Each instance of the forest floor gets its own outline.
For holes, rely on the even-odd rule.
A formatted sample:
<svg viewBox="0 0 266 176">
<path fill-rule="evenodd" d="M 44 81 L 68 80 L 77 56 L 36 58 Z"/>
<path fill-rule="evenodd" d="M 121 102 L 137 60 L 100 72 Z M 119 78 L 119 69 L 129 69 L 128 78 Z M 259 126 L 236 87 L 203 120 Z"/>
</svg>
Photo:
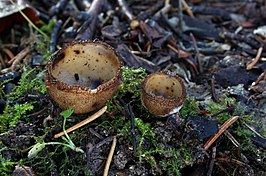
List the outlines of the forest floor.
<svg viewBox="0 0 266 176">
<path fill-rule="evenodd" d="M 237 175 L 262 176 L 266 174 L 266 28 L 266 3 L 261 0 L 246 1 L 214 0 L 181 0 L 175 1 L 137 0 L 133 1 L 119 0 L 115 1 L 101 0 L 80 0 L 18 1 L 0 1 L 0 164 L 0 175 L 74 175 L 187 175 L 195 176 L 202 175 Z M 45 83 L 46 65 L 51 57 L 60 49 L 75 41 L 96 39 L 106 43 L 113 47 L 121 57 L 123 63 L 122 82 L 117 92 L 107 103 L 107 110 L 95 120 L 59 138 L 53 137 L 58 133 L 78 123 L 96 113 L 95 111 L 80 115 L 73 114 L 72 108 L 62 110 L 48 94 Z M 158 117 L 150 113 L 142 104 L 140 95 L 143 81 L 152 72 L 166 71 L 181 77 L 186 89 L 186 97 L 180 112 L 164 117 Z M 113 155 L 110 148 L 114 149 Z"/>
</svg>

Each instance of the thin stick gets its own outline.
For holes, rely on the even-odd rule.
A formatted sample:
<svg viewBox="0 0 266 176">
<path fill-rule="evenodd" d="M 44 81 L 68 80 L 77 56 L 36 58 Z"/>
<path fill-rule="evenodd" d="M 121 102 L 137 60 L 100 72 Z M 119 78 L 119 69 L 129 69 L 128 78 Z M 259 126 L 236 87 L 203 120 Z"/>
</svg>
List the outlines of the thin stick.
<svg viewBox="0 0 266 176">
<path fill-rule="evenodd" d="M 111 148 L 107 159 L 105 167 L 103 176 L 108 176 L 108 173 L 109 169 L 112 159 L 115 149 L 117 141 L 116 136 L 114 136 Z"/>
<path fill-rule="evenodd" d="M 202 63 L 201 65 L 200 55 L 196 40 L 193 34 L 191 32 L 190 34 L 194 47 L 194 48 L 196 52 L 196 61 L 197 59 L 199 73 L 202 73 L 203 72 Z"/>
<path fill-rule="evenodd" d="M 15 71 L 16 69 L 16 67 L 20 61 L 24 58 L 25 58 L 25 57 L 29 52 L 30 54 L 31 49 L 28 47 L 25 48 L 21 51 L 13 58 L 12 59 L 13 63 L 12 64 L 9 68 L 4 68 L 6 69 L 1 70 L 1 73 L 6 73 L 11 71 Z"/>
<path fill-rule="evenodd" d="M 238 149 L 240 146 L 239 142 L 235 139 L 231 133 L 226 130 L 224 133 L 231 141 Z"/>
<path fill-rule="evenodd" d="M 215 80 L 214 76 L 212 76 L 211 81 L 211 94 L 214 102 L 219 102 L 219 98 L 218 100 L 217 95 L 215 89 Z"/>
<path fill-rule="evenodd" d="M 122 11 L 131 22 L 135 17 L 129 9 L 129 8 L 125 1 L 123 0 L 118 0 L 118 3 L 121 8 Z"/>
<path fill-rule="evenodd" d="M 253 128 L 244 122 L 242 122 L 246 127 L 258 136 L 264 139 L 266 139 L 266 138 L 253 129 Z"/>
<path fill-rule="evenodd" d="M 21 51 L 21 52 L 16 55 L 14 60 L 10 68 L 13 70 L 14 70 L 17 64 L 29 53 L 30 53 L 31 49 L 28 47 L 26 47 L 26 48 Z"/>
<path fill-rule="evenodd" d="M 186 11 L 190 17 L 194 18 L 194 14 L 193 13 L 191 10 L 191 9 L 187 4 L 185 0 L 182 0 L 182 3 L 184 11 Z"/>
<path fill-rule="evenodd" d="M 235 116 L 225 122 L 220 128 L 218 132 L 214 135 L 208 139 L 208 140 L 204 145 L 204 149 L 207 150 L 208 150 L 208 149 L 217 139 L 226 129 L 236 121 L 239 117 L 240 116 Z"/>
<path fill-rule="evenodd" d="M 263 47 L 260 47 L 257 52 L 257 54 L 255 58 L 251 63 L 247 65 L 246 69 L 248 70 L 252 69 L 259 60 L 263 50 Z"/>
<path fill-rule="evenodd" d="M 67 134 L 68 133 L 77 129 L 91 122 L 99 117 L 107 110 L 107 106 L 105 106 L 102 108 L 94 114 L 86 119 L 71 127 L 66 130 Z M 61 132 L 59 133 L 55 135 L 54 134 L 54 138 L 58 138 L 63 135 L 64 135 L 64 132 Z"/>
<path fill-rule="evenodd" d="M 182 1 L 184 0 L 178 0 L 178 13 L 179 23 L 179 27 L 180 31 L 183 31 L 184 26 L 183 25 L 183 12 Z"/>
<path fill-rule="evenodd" d="M 256 81 L 252 83 L 252 86 L 256 86 L 258 83 L 259 85 L 259 83 L 263 78 L 264 80 L 264 78 L 266 74 L 266 70 L 262 73 L 261 74 L 257 79 Z"/>
<path fill-rule="evenodd" d="M 86 11 L 87 15 L 91 17 L 86 20 L 79 29 L 78 31 L 78 35 L 76 36 L 76 40 L 92 40 L 96 29 L 98 18 L 98 16 L 101 12 L 102 11 L 105 4 L 105 0 L 93 0 L 91 5 L 88 11 Z"/>
<path fill-rule="evenodd" d="M 169 12 L 172 6 L 171 5 L 169 2 L 169 1 L 166 0 L 165 3 L 164 7 L 157 12 L 156 13 L 154 16 L 154 17 L 158 18 L 162 15 L 160 14 L 165 14 Z"/>
<path fill-rule="evenodd" d="M 7 64 L 11 64 L 14 60 L 13 57 L 14 59 L 14 54 L 7 48 L 3 48 L 2 50 L 6 53 L 11 60 L 7 62 L 9 63 Z"/>
<path fill-rule="evenodd" d="M 197 74 L 199 74 L 199 72 L 195 64 L 190 60 L 186 58 L 184 58 L 185 61 L 192 66 L 196 73 Z M 177 50 L 179 49 L 177 49 L 173 46 L 169 44 L 167 44 L 167 47 L 177 54 L 179 56 L 180 56 L 180 52 Z"/>
<path fill-rule="evenodd" d="M 211 160 L 209 166 L 208 173 L 207 171 L 207 176 L 211 176 L 212 174 L 213 169 L 216 156 L 216 147 L 213 147 L 212 149 L 212 153 Z"/>
<path fill-rule="evenodd" d="M 0 55 L 0 64 L 2 64 L 2 66 L 0 66 L 0 68 L 1 70 L 3 66 L 4 69 L 6 66 L 5 62 L 1 54 Z"/>
<path fill-rule="evenodd" d="M 249 165 L 241 161 L 235 159 L 225 158 L 217 158 L 217 160 L 226 162 L 229 163 L 227 162 L 231 163 L 236 164 L 242 167 L 251 167 Z"/>
</svg>

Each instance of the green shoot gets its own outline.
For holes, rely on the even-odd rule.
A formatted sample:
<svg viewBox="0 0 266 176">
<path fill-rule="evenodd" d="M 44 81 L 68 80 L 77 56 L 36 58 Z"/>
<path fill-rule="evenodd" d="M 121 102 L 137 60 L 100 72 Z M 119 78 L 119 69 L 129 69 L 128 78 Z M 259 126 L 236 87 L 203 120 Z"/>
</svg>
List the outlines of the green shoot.
<svg viewBox="0 0 266 176">
<path fill-rule="evenodd" d="M 65 142 L 66 143 L 58 142 L 39 142 L 34 145 L 28 153 L 28 158 L 32 158 L 36 156 L 39 152 L 45 148 L 45 146 L 50 145 L 61 145 L 69 148 L 77 152 L 85 153 L 84 152 L 81 148 L 75 146 L 75 145 L 67 133 L 65 129 L 66 119 L 71 116 L 74 111 L 72 108 L 70 108 L 60 113 L 61 117 L 62 115 L 64 119 L 63 124 L 63 130 L 66 136 L 67 137 L 62 136 L 62 138 Z"/>
</svg>

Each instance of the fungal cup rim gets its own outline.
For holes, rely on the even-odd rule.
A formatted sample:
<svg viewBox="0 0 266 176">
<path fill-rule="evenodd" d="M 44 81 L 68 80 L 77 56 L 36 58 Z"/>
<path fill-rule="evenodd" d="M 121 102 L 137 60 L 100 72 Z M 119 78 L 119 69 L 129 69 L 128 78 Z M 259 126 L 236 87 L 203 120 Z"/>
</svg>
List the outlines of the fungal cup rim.
<svg viewBox="0 0 266 176">
<path fill-rule="evenodd" d="M 47 64 L 46 69 L 46 84 L 47 86 L 52 85 L 50 84 L 56 85 L 57 89 L 71 92 L 72 91 L 77 92 L 81 92 L 79 93 L 86 91 L 86 92 L 95 93 L 101 92 L 117 85 L 121 82 L 122 74 L 122 68 L 123 64 L 121 61 L 121 57 L 114 48 L 106 43 L 102 42 L 98 40 L 91 41 L 89 40 L 84 40 L 80 41 L 76 41 L 66 44 L 63 48 L 59 50 L 52 56 Z M 79 85 L 72 85 L 65 82 L 56 78 L 52 73 L 52 68 L 53 70 L 54 65 L 60 61 L 59 55 L 61 54 L 70 46 L 77 45 L 75 44 L 80 44 L 85 45 L 89 44 L 90 45 L 100 45 L 108 50 L 112 51 L 113 52 L 115 56 L 112 58 L 116 59 L 116 61 L 118 66 L 117 70 L 114 76 L 109 80 L 103 83 L 96 87 L 97 88 L 91 89 L 90 87 Z"/>
<path fill-rule="evenodd" d="M 142 85 L 142 93 L 148 96 L 158 99 L 158 101 L 166 101 L 174 103 L 181 103 L 181 106 L 186 96 L 186 92 L 185 87 L 182 80 L 179 76 L 175 75 L 169 75 L 168 72 L 162 71 L 160 72 L 155 72 L 148 75 L 145 79 Z M 178 81 L 181 87 L 182 91 L 181 96 L 175 98 L 169 98 L 159 95 L 155 95 L 150 93 L 145 90 L 148 80 L 152 77 L 157 75 L 170 76 Z"/>
</svg>

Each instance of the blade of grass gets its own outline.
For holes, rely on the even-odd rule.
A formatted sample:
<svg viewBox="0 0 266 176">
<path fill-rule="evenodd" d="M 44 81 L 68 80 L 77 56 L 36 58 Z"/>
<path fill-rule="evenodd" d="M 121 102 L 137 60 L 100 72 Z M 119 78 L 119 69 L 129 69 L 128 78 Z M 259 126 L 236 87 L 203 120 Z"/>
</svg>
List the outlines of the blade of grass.
<svg viewBox="0 0 266 176">
<path fill-rule="evenodd" d="M 16 3 L 15 4 L 13 0 L 10 0 L 11 3 L 17 7 L 17 9 L 19 12 L 31 26 L 38 32 L 45 37 L 46 40 L 50 40 L 49 39 L 48 35 L 47 35 L 36 26 L 27 16 L 23 11 L 22 13 L 22 9 L 21 11 Z"/>
</svg>

